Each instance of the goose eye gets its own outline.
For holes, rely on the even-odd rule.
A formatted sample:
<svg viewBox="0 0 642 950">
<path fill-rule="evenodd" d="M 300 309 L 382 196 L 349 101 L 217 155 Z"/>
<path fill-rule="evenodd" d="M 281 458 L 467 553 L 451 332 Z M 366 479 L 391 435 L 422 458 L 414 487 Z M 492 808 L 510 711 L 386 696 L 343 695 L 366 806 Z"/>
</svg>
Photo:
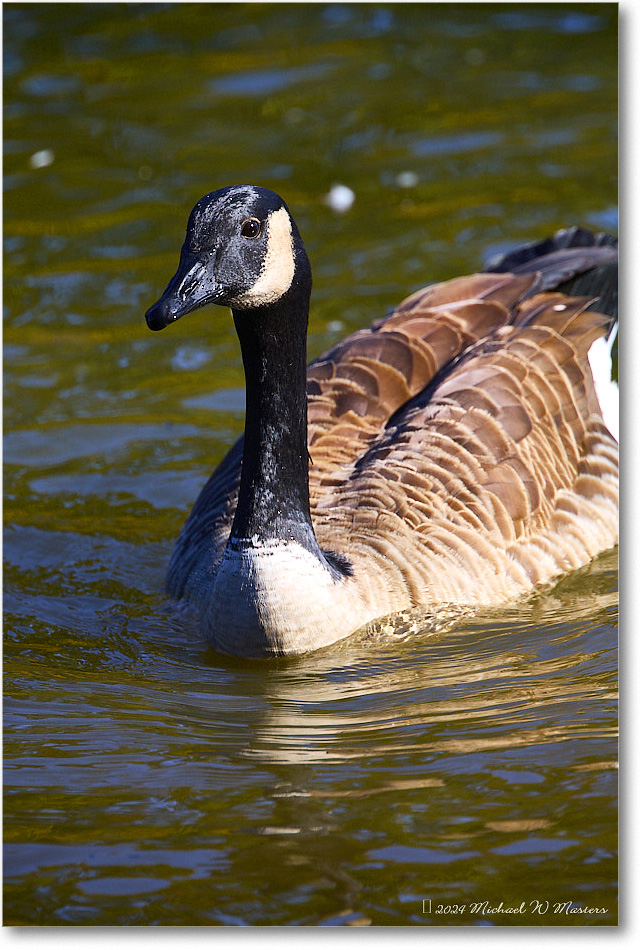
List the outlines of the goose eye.
<svg viewBox="0 0 642 950">
<path fill-rule="evenodd" d="M 244 221 L 241 226 L 241 233 L 245 238 L 255 239 L 261 234 L 261 223 L 259 219 L 255 218 L 249 218 Z"/>
</svg>

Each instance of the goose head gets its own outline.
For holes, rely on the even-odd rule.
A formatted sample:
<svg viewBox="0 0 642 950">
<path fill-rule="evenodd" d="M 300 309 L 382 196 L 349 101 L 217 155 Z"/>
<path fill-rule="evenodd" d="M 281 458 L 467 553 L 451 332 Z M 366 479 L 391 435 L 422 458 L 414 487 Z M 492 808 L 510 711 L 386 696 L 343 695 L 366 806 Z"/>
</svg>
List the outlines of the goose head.
<svg viewBox="0 0 642 950">
<path fill-rule="evenodd" d="M 182 247 L 178 269 L 160 298 L 145 314 L 149 329 L 160 330 L 184 315 L 210 303 L 229 307 L 236 311 L 249 311 L 273 306 L 287 298 L 299 295 L 309 298 L 311 283 L 310 265 L 299 232 L 283 200 L 271 190 L 250 185 L 237 185 L 214 191 L 200 199 L 190 214 L 185 241 Z"/>
</svg>

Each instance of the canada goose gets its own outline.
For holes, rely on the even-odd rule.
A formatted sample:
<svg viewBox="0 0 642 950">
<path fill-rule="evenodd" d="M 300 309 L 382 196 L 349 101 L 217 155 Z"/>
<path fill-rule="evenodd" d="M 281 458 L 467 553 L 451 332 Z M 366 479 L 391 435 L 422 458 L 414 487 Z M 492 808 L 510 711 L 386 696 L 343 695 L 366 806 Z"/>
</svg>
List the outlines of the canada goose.
<svg viewBox="0 0 642 950">
<path fill-rule="evenodd" d="M 203 196 L 190 215 L 178 270 L 158 302 L 145 315 L 153 331 L 210 302 L 230 307 L 241 346 L 247 394 L 245 431 L 206 483 L 177 541 L 166 578 L 169 595 L 198 605 L 205 637 L 219 650 L 239 655 L 303 653 L 343 639 L 371 620 L 418 605 L 489 605 L 504 602 L 585 563 L 617 542 L 617 443 L 603 423 L 587 358 L 588 348 L 613 321 L 586 308 L 598 297 L 604 310 L 614 309 L 616 240 L 573 229 L 504 257 L 491 271 L 438 283 L 412 294 L 389 316 L 349 336 L 305 368 L 311 269 L 300 234 L 282 198 L 267 189 L 239 184 Z M 553 289 L 587 284 L 589 297 L 572 298 Z"/>
</svg>

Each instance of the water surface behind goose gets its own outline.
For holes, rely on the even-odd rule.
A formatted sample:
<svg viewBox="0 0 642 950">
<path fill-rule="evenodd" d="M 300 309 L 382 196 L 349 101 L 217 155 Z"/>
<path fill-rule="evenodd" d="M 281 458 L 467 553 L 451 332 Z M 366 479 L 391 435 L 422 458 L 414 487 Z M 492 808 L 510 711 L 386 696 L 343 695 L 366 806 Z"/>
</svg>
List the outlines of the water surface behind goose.
<svg viewBox="0 0 642 950">
<path fill-rule="evenodd" d="M 492 252 L 572 224 L 616 228 L 616 5 L 43 5 L 4 6 L 5 86 L 5 923 L 99 925 L 174 924 L 595 925 L 616 923 L 616 671 L 617 561 L 613 552 L 526 603 L 409 637 L 359 637 L 300 659 L 250 662 L 221 657 L 201 643 L 192 617 L 164 602 L 161 585 L 170 548 L 197 490 L 243 426 L 243 372 L 231 321 L 224 310 L 205 309 L 159 335 L 147 332 L 142 316 L 173 274 L 188 212 L 201 194 L 234 181 L 253 181 L 282 192 L 297 218 L 313 261 L 315 286 L 310 332 L 311 356 L 373 319 L 425 282 L 472 271 Z M 349 212 L 338 215 L 322 200 L 336 181 L 357 195 Z"/>
</svg>

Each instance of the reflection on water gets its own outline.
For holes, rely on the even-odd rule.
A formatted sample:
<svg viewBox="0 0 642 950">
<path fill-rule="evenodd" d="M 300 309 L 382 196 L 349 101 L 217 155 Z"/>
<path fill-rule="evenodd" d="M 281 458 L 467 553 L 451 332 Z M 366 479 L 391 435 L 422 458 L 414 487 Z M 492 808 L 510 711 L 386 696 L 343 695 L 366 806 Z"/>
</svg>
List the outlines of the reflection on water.
<svg viewBox="0 0 642 950">
<path fill-rule="evenodd" d="M 601 671 L 604 652 L 610 653 L 614 646 L 605 635 L 603 643 L 592 643 L 582 618 L 616 615 L 618 593 L 612 586 L 614 553 L 589 570 L 605 591 L 575 594 L 559 585 L 559 593 L 538 595 L 518 609 L 498 611 L 459 623 L 451 621 L 447 630 L 435 633 L 434 626 L 403 641 L 403 663 L 399 663 L 399 641 L 384 632 L 376 643 L 367 635 L 288 663 L 286 676 L 280 675 L 270 692 L 270 708 L 255 731 L 253 744 L 243 753 L 274 762 L 346 761 L 381 753 L 391 759 L 418 751 L 425 755 L 473 753 L 563 742 L 576 735 L 606 739 L 613 735 L 613 724 L 574 722 L 570 730 L 548 720 L 553 708 L 558 716 L 566 704 L 570 711 L 580 698 L 599 707 L 615 700 L 614 682 Z"/>
<path fill-rule="evenodd" d="M 5 5 L 5 117 L 5 924 L 604 925 L 616 922 L 616 679 L 617 555 L 612 552 L 552 587 L 502 611 L 394 618 L 311 656 L 258 662 L 221 657 L 200 641 L 194 616 L 162 598 L 163 575 L 172 542 L 205 477 L 243 428 L 242 362 L 227 313 L 203 310 L 162 334 L 147 333 L 142 315 L 175 267 L 186 214 L 201 193 L 244 179 L 282 191 L 300 222 L 313 262 L 316 283 L 309 331 L 311 356 L 378 316 L 424 282 L 472 271 L 494 252 L 570 224 L 616 228 L 616 11 L 607 5 L 379 5 Z M 356 201 L 341 215 L 323 202 L 334 182 L 351 188 Z M 444 918 L 439 905 L 463 905 L 461 916 Z M 555 903 L 604 911 L 573 916 Z M 490 911 L 501 904 L 528 908 L 519 915 Z M 530 910 L 532 901 L 552 902 L 546 913 Z"/>
<path fill-rule="evenodd" d="M 307 657 L 250 662 L 220 657 L 202 644 L 182 609 L 163 610 L 155 593 L 155 546 L 117 547 L 97 538 L 76 553 L 73 603 L 54 589 L 56 557 L 42 545 L 38 576 L 8 606 L 12 633 L 5 653 L 13 675 L 5 705 L 7 808 L 12 815 L 5 854 L 8 894 L 23 902 L 17 919 L 68 922 L 284 923 L 299 922 L 424 923 L 422 899 L 516 901 L 589 894 L 610 908 L 602 922 L 614 921 L 615 674 L 616 562 L 613 554 L 525 604 L 403 641 L 357 637 Z M 8 539 L 9 564 L 26 568 L 27 553 Z M 107 599 L 100 568 L 122 585 L 120 595 Z M 201 882 L 206 880 L 211 906 L 196 900 Z M 125 892 L 135 901 L 125 915 L 116 899 Z M 39 558 L 33 531 L 26 548 Z M 470 912 L 466 921 L 480 923 L 484 916 Z"/>
</svg>

